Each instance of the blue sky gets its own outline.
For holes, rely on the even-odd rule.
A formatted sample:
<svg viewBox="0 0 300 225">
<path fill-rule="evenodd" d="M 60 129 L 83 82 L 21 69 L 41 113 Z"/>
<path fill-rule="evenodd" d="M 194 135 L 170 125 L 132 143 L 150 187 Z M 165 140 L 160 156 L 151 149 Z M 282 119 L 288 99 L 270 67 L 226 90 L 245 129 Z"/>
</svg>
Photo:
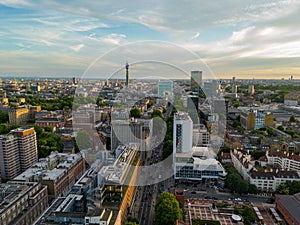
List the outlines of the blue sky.
<svg viewBox="0 0 300 225">
<path fill-rule="evenodd" d="M 121 1 L 117 0 L 106 0 L 86 2 L 77 0 L 69 1 L 42 1 L 0 0 L 0 76 L 34 75 L 45 76 L 81 76 L 89 65 L 98 57 L 113 49 L 139 41 L 150 40 L 168 42 L 172 43 L 195 53 L 207 64 L 218 77 L 264 78 L 287 77 L 293 74 L 295 78 L 300 78 L 300 10 L 300 0 L 217 0 L 213 1 L 191 0 L 156 0 L 152 1 L 136 0 Z M 168 51 L 161 52 L 168 58 Z"/>
</svg>

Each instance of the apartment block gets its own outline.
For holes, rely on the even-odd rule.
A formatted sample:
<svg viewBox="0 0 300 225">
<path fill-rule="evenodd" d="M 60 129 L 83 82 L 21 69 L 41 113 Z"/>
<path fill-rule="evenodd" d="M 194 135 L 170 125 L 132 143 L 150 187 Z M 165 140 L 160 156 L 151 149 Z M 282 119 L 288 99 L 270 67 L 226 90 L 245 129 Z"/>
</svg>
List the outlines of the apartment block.
<svg viewBox="0 0 300 225">
<path fill-rule="evenodd" d="M 33 128 L 26 129 L 18 128 L 19 129 L 12 130 L 9 134 L 0 136 L 0 177 L 8 179 L 12 179 L 16 176 L 27 169 L 31 166 L 36 162 L 38 158 L 37 153 L 37 145 L 36 134 Z"/>
<path fill-rule="evenodd" d="M 30 113 L 28 108 L 26 107 L 21 107 L 17 108 L 12 108 L 8 109 L 9 121 L 10 124 L 26 124 L 29 118 Z"/>
</svg>

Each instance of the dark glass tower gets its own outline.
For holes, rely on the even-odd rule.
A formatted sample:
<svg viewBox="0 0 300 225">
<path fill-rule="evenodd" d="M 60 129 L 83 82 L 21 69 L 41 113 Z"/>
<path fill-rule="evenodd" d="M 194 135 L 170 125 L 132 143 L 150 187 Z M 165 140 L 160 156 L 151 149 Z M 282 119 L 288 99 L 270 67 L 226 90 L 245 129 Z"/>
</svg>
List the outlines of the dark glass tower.
<svg viewBox="0 0 300 225">
<path fill-rule="evenodd" d="M 126 72 L 126 87 L 130 86 L 129 85 L 129 64 L 127 63 L 125 64 Z"/>
</svg>

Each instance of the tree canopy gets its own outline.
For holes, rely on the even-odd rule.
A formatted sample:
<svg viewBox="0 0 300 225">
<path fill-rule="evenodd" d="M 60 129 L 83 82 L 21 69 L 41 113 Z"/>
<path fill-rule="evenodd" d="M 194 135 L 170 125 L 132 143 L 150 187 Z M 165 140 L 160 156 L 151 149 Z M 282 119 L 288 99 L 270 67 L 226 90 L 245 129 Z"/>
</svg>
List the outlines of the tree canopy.
<svg viewBox="0 0 300 225">
<path fill-rule="evenodd" d="M 154 110 L 152 114 L 152 117 L 161 117 L 162 119 L 162 112 L 159 110 Z"/>
<path fill-rule="evenodd" d="M 140 222 L 138 218 L 132 216 L 128 216 L 127 221 L 125 224 L 126 225 L 139 225 Z"/>
<path fill-rule="evenodd" d="M 56 151 L 61 152 L 62 148 L 62 142 L 61 137 L 56 135 L 51 132 L 47 132 L 47 131 L 44 132 L 42 128 L 38 126 L 34 126 L 34 127 L 36 134 L 37 140 L 38 154 L 39 158 L 44 158 L 48 156 L 52 151 Z"/>
<path fill-rule="evenodd" d="M 91 143 L 91 139 L 89 133 L 85 130 L 81 130 L 79 131 L 78 132 L 76 138 L 76 142 L 78 147 L 81 151 L 83 149 L 88 149 L 90 147 Z"/>
<path fill-rule="evenodd" d="M 292 195 L 297 193 L 300 192 L 300 181 L 287 181 L 284 183 L 280 184 L 276 191 L 277 194 L 283 194 Z"/>
<path fill-rule="evenodd" d="M 155 215 L 154 224 L 157 225 L 163 225 L 161 224 L 168 225 L 173 225 L 175 224 L 177 219 L 181 220 L 183 219 L 182 210 L 179 205 L 179 202 L 178 202 L 173 194 L 167 192 L 163 192 L 158 199 L 155 208 Z"/>
<path fill-rule="evenodd" d="M 4 123 L 8 122 L 9 118 L 8 114 L 6 113 L 0 113 L 0 123 Z"/>
<path fill-rule="evenodd" d="M 136 108 L 132 108 L 130 111 L 130 116 L 136 118 L 140 118 L 141 116 L 141 110 L 139 108 L 135 107 Z"/>
<path fill-rule="evenodd" d="M 242 177 L 237 171 L 234 167 L 234 166 L 230 164 L 226 164 L 225 167 L 226 171 L 228 174 L 226 180 L 226 185 L 232 192 L 241 194 L 248 193 L 257 193 L 258 191 L 257 187 L 250 184 L 242 178 Z"/>
</svg>

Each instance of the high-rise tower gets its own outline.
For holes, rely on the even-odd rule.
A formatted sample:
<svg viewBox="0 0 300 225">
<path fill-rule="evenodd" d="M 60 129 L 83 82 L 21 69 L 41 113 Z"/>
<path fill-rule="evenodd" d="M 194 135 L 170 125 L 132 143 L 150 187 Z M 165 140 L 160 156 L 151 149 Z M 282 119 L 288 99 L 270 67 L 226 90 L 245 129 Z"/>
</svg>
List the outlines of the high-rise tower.
<svg viewBox="0 0 300 225">
<path fill-rule="evenodd" d="M 126 62 L 125 66 L 126 70 L 126 87 L 130 86 L 129 85 L 129 64 Z"/>
<path fill-rule="evenodd" d="M 191 91 L 195 94 L 203 93 L 202 90 L 202 71 L 191 71 Z"/>
</svg>

